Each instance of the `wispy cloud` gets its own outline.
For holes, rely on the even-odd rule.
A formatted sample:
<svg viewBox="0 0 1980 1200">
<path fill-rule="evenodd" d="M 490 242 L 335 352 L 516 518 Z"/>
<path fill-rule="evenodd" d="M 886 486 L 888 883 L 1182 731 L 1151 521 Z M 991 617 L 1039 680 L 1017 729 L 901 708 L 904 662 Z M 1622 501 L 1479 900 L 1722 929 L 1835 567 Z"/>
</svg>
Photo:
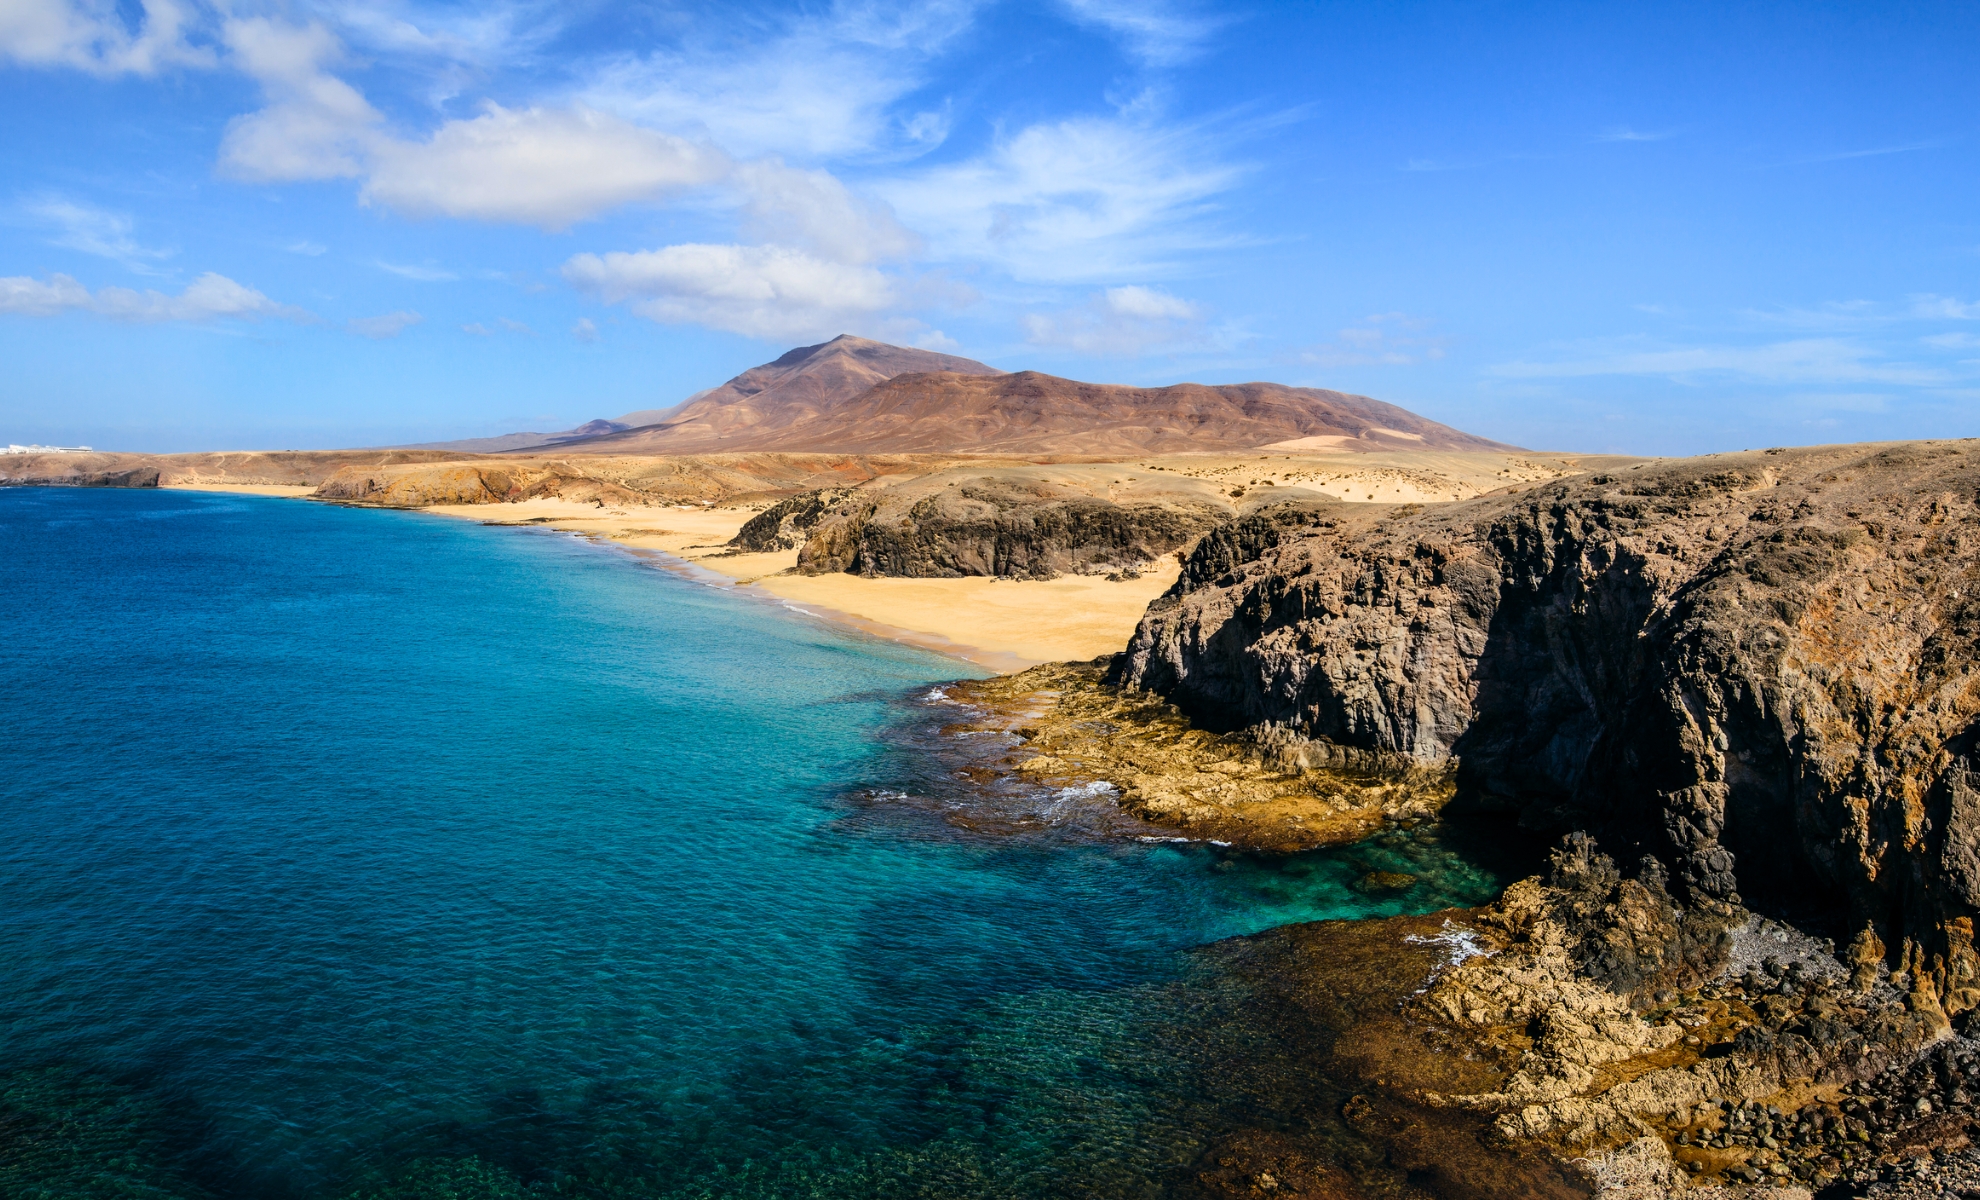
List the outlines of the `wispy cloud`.
<svg viewBox="0 0 1980 1200">
<path fill-rule="evenodd" d="M 1636 338 L 1574 346 L 1571 356 L 1549 361 L 1516 361 L 1488 367 L 1485 374 L 1505 378 L 1564 378 L 1610 376 L 1650 376 L 1688 383 L 1715 376 L 1731 376 L 1764 383 L 1844 384 L 1861 383 L 1926 386 L 1953 381 L 1954 375 L 1943 368 L 1888 361 L 1882 351 L 1849 339 L 1815 338 L 1751 346 L 1655 346 Z"/>
<path fill-rule="evenodd" d="M 352 333 L 374 340 L 384 340 L 396 337 L 406 329 L 423 321 L 423 316 L 416 312 L 401 310 L 373 317 L 352 319 L 345 326 Z"/>
<path fill-rule="evenodd" d="M 1912 296 L 1912 315 L 1924 319 L 1969 320 L 1980 320 L 1980 302 L 1963 301 L 1950 297 L 1928 294 Z"/>
<path fill-rule="evenodd" d="M 1785 307 L 1769 309 L 1741 309 L 1735 315 L 1742 323 L 1758 327 L 1822 332 L 1866 329 L 1906 319 L 1909 314 L 1869 300 L 1831 301 L 1817 306 Z"/>
<path fill-rule="evenodd" d="M 1411 365 L 1421 361 L 1437 361 L 1445 356 L 1444 339 L 1429 334 L 1430 321 L 1398 312 L 1372 315 L 1338 331 L 1330 342 L 1306 348 L 1296 355 L 1299 362 L 1325 367 L 1380 365 Z"/>
<path fill-rule="evenodd" d="M 1942 139 L 1929 140 L 1860 149 L 1803 155 L 1763 164 L 1761 169 L 1818 164 L 1909 153 L 1940 148 L 1947 144 Z"/>
<path fill-rule="evenodd" d="M 0 277 L 0 312 L 29 316 L 51 316 L 68 311 L 81 311 L 134 323 L 199 322 L 226 318 L 255 320 L 266 317 L 305 322 L 317 320 L 305 310 L 273 301 L 261 292 L 209 271 L 200 276 L 176 296 L 148 290 L 142 292 L 122 287 L 103 287 L 93 293 L 73 277 L 57 273 L 42 281 L 29 277 Z"/>
<path fill-rule="evenodd" d="M 22 210 L 32 221 L 52 229 L 49 243 L 114 261 L 138 274 L 159 274 L 157 264 L 175 253 L 173 249 L 144 246 L 134 237 L 134 220 L 126 214 L 112 212 L 60 196 L 44 195 L 22 204 Z"/>
<path fill-rule="evenodd" d="M 328 247 L 320 243 L 304 239 L 286 245 L 282 248 L 289 253 L 310 257 L 317 257 L 327 252 Z"/>
<path fill-rule="evenodd" d="M 1182 5 L 1154 0 L 1060 0 L 1064 8 L 1080 23 L 1098 27 L 1117 37 L 1130 54 L 1147 65 L 1161 67 L 1176 65 L 1199 56 L 1215 33 L 1230 22 L 1230 18 L 1209 16 Z"/>
<path fill-rule="evenodd" d="M 925 150 L 940 142 L 950 124 L 941 109 L 898 114 L 893 107 L 927 82 L 929 63 L 972 25 L 978 4 L 970 0 L 904 3 L 881 0 L 873 3 L 835 5 L 823 12 L 798 15 L 763 38 L 748 40 L 733 38 L 730 25 L 691 28 L 677 47 L 604 64 L 578 96 L 592 106 L 692 139 L 710 141 L 741 157 L 775 154 L 805 159 Z"/>
<path fill-rule="evenodd" d="M 595 323 L 590 318 L 581 318 L 572 327 L 570 331 L 572 337 L 581 343 L 590 344 L 597 343 L 600 339 L 599 332 Z"/>
<path fill-rule="evenodd" d="M 1080 307 L 1055 313 L 1029 313 L 1021 319 L 1030 344 L 1062 349 L 1095 356 L 1131 357 L 1157 350 L 1174 351 L 1206 344 L 1205 315 L 1200 306 L 1154 287 L 1131 285 L 1105 289 Z"/>
<path fill-rule="evenodd" d="M 373 265 L 386 272 L 415 282 L 456 282 L 460 277 L 457 273 L 431 264 L 397 264 L 382 260 L 376 260 Z"/>
<path fill-rule="evenodd" d="M 1209 125 L 1166 125 L 1135 117 L 1077 119 L 1033 125 L 1001 139 L 981 156 L 875 185 L 910 227 L 924 233 L 937 260 L 972 260 L 990 263 L 1022 279 L 1071 282 L 1158 274 L 1188 253 L 1237 245 L 1240 239 L 1215 227 L 1216 198 L 1237 185 L 1249 168 L 1227 160 L 1221 152 L 1229 137 L 1218 137 Z"/>
<path fill-rule="evenodd" d="M 1676 136 L 1677 131 L 1673 130 L 1646 131 L 1624 126 L 1611 126 L 1597 134 L 1595 140 L 1601 142 L 1652 142 L 1666 140 Z"/>
</svg>

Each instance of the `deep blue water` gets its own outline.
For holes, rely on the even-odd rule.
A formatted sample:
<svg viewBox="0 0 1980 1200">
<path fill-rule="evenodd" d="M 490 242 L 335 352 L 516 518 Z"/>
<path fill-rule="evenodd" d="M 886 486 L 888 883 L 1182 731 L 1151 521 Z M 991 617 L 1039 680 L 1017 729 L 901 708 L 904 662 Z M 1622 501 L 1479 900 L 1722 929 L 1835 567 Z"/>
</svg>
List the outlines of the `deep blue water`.
<svg viewBox="0 0 1980 1200">
<path fill-rule="evenodd" d="M 945 1180 L 931 1195 L 1023 1194 L 1100 1170 L 1120 1194 L 1157 1194 L 1161 1173 L 1194 1153 L 1191 1088 L 1147 1030 L 1175 1030 L 1189 947 L 1291 921 L 1482 901 L 1500 881 L 1427 840 L 1270 860 L 1199 845 L 965 836 L 910 805 L 887 809 L 888 788 L 930 778 L 928 684 L 969 672 L 964 664 L 839 629 L 570 536 L 280 500 L 167 492 L 0 489 L 0 573 L 8 616 L 0 643 L 0 1078 L 0 1115 L 79 1106 L 124 1194 L 334 1197 L 398 1185 L 397 1195 L 513 1195 L 525 1184 L 569 1195 L 882 1194 L 879 1176 Z M 1376 901 L 1349 886 L 1373 865 L 1424 874 L 1404 896 Z"/>
</svg>

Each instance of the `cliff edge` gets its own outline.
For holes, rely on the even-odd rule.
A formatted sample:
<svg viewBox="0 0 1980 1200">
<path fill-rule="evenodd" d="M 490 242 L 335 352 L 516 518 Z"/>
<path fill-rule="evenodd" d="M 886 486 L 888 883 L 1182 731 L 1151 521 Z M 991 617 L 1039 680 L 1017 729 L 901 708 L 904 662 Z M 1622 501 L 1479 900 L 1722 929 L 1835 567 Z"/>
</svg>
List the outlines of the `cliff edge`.
<svg viewBox="0 0 1980 1200">
<path fill-rule="evenodd" d="M 1536 831 L 1590 830 L 1621 861 L 1648 855 L 1671 868 L 1673 890 L 1696 906 L 1747 906 L 1831 934 L 1862 971 L 1888 965 L 1919 1006 L 1953 1015 L 1980 1006 L 1980 966 L 1972 939 L 1980 882 L 1980 443 L 1966 441 L 1776 450 L 1657 464 L 1422 510 L 1255 513 L 1204 538 L 1172 591 L 1152 605 L 1112 678 L 1163 695 L 1206 729 L 1229 730 L 1271 723 L 1312 738 L 1457 766 L 1458 805 L 1505 811 Z"/>
</svg>

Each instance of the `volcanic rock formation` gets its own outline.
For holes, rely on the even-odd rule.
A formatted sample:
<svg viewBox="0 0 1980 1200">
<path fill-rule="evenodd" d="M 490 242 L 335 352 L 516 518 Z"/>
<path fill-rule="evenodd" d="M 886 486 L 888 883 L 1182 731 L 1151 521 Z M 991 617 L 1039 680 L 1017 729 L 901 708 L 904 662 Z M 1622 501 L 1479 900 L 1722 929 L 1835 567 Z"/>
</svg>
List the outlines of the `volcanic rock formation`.
<svg viewBox="0 0 1980 1200">
<path fill-rule="evenodd" d="M 613 454 L 713 453 L 773 449 L 847 449 L 845 445 L 789 437 L 791 431 L 830 421 L 846 402 L 903 373 L 941 372 L 965 375 L 997 375 L 995 369 L 974 360 L 844 335 L 825 343 L 793 349 L 772 362 L 751 369 L 713 389 L 698 394 L 656 424 L 564 442 L 566 448 Z"/>
<path fill-rule="evenodd" d="M 1504 451 L 1513 448 L 1478 438 L 1367 397 L 1268 383 L 1210 386 L 1188 383 L 1153 389 L 1084 383 L 1028 371 L 1004 374 L 975 361 L 843 336 L 825 344 L 797 349 L 697 397 L 658 424 L 560 442 L 560 449 L 619 454 L 674 454 L 778 450 L 865 453 L 935 453 L 1131 455 L 1275 447 L 1291 451 L 1394 450 Z"/>
<path fill-rule="evenodd" d="M 1953 1014 L 1980 1006 L 1980 964 L 1973 943 L 1980 874 L 1980 443 L 1941 442 L 1748 453 L 1651 466 L 1423 511 L 1254 514 L 1197 546 L 1174 590 L 1151 606 L 1115 677 L 1158 692 L 1211 730 L 1277 723 L 1305 736 L 1407 754 L 1427 764 L 1458 760 L 1459 805 L 1508 811 L 1535 829 L 1589 829 L 1623 862 L 1647 854 L 1667 865 L 1688 904 L 1745 904 L 1832 933 L 1861 972 L 1886 961 L 1909 986 L 1912 1005 Z"/>
</svg>

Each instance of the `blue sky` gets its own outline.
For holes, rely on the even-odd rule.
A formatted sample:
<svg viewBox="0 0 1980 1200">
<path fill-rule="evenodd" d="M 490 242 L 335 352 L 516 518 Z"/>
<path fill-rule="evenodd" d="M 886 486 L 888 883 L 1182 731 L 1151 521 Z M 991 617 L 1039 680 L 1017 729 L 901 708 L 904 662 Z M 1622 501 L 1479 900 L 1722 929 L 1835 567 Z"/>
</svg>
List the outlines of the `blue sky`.
<svg viewBox="0 0 1980 1200">
<path fill-rule="evenodd" d="M 1980 435 L 1980 8 L 1970 4 L 1172 4 L 1113 0 L 765 5 L 399 2 L 395 0 L 0 0 L 0 441 L 79 442 L 118 449 L 329 448 L 558 427 L 673 402 L 791 347 L 846 331 L 1084 379 L 1140 383 L 1266 379 L 1366 393 L 1485 435 L 1539 448 L 1669 454 L 1831 441 Z"/>
</svg>

